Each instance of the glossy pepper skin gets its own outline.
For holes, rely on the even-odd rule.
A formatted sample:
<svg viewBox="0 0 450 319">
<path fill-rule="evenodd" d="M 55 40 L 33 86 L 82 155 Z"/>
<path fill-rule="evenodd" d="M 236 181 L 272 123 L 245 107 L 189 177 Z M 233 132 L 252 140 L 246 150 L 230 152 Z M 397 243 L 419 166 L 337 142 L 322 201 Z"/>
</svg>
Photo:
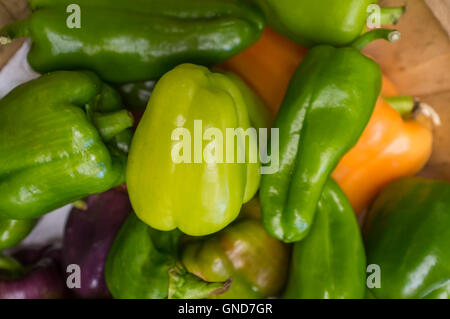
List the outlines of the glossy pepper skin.
<svg viewBox="0 0 450 319">
<path fill-rule="evenodd" d="M 356 299 L 365 298 L 366 268 L 364 248 L 359 227 L 350 204 L 344 193 L 333 180 L 329 179 L 317 207 L 316 219 L 308 236 L 303 240 L 294 244 L 287 287 L 283 295 L 284 298 L 293 299 Z"/>
<path fill-rule="evenodd" d="M 404 117 L 383 98 L 379 97 L 376 106 L 369 123 L 355 146 L 342 158 L 332 175 L 348 196 L 357 215 L 367 208 L 385 186 L 396 179 L 401 177 L 412 176 L 419 172 L 425 165 L 431 155 L 433 140 L 432 131 L 412 112 L 408 112 Z"/>
<path fill-rule="evenodd" d="M 112 189 L 104 193 L 92 195 L 82 201 L 85 206 L 82 209 L 74 207 L 69 214 L 64 231 L 62 258 L 63 269 L 67 269 L 68 265 L 75 264 L 80 266 L 81 275 L 80 280 L 80 287 L 71 288 L 72 293 L 78 297 L 87 299 L 91 298 L 107 298 L 111 297 L 105 281 L 105 265 L 108 254 L 114 240 L 118 232 L 131 211 L 131 205 L 125 192 L 116 189 Z M 66 277 L 72 274 L 67 272 Z"/>
<path fill-rule="evenodd" d="M 14 246 L 21 242 L 33 229 L 37 222 L 37 220 L 31 219 L 16 220 L 14 219 L 5 219 L 0 221 L 0 252 L 3 250 Z"/>
<path fill-rule="evenodd" d="M 127 185 L 132 205 L 138 217 L 150 226 L 158 230 L 167 231 L 177 228 L 188 235 L 199 236 L 206 235 L 219 231 L 234 220 L 238 215 L 242 205 L 253 197 L 259 187 L 260 175 L 260 165 L 258 159 L 251 163 L 249 157 L 249 148 L 257 150 L 256 141 L 244 142 L 245 136 L 240 134 L 235 140 L 235 149 L 227 153 L 226 128 L 241 128 L 245 131 L 252 126 L 258 127 L 264 123 L 266 117 L 261 116 L 266 110 L 254 93 L 236 76 L 210 72 L 206 67 L 186 64 L 177 67 L 163 76 L 154 89 L 147 108 L 139 124 L 132 142 L 127 170 Z M 209 140 L 199 141 L 208 128 L 216 128 L 223 137 L 222 143 L 215 134 Z M 239 163 L 236 155 L 245 151 L 246 156 L 243 162 Z M 232 155 L 234 150 L 234 163 L 226 163 L 228 155 Z M 222 151 L 222 159 L 214 156 Z M 209 160 L 204 154 L 210 154 Z"/>
<path fill-rule="evenodd" d="M 28 56 L 29 64 L 38 72 L 43 73 L 58 70 L 86 69 L 93 71 L 106 81 L 113 83 L 141 81 L 158 78 L 178 64 L 188 62 L 209 65 L 213 65 L 223 61 L 246 48 L 258 39 L 264 26 L 264 19 L 258 9 L 241 1 L 225 0 L 196 0 L 192 1 L 178 0 L 138 0 L 122 1 L 82 0 L 75 3 L 80 6 L 80 28 L 69 28 L 66 21 L 71 19 L 65 8 L 74 2 L 69 0 L 52 0 L 48 1 L 30 0 L 33 11 L 30 17 L 5 27 L 0 33 L 6 43 L 8 38 L 31 37 L 33 44 Z"/>
<path fill-rule="evenodd" d="M 399 179 L 387 186 L 376 200 L 366 218 L 363 231 L 368 264 L 376 264 L 380 266 L 380 288 L 369 289 L 370 293 L 376 298 L 384 299 L 388 298 L 432 298 L 450 298 L 450 252 L 448 248 L 450 241 L 450 183 L 425 179 L 415 177 Z"/>
<path fill-rule="evenodd" d="M 409 107 L 407 114 L 400 114 L 392 105 L 391 99 L 403 98 L 393 84 L 387 77 L 383 76 L 381 93 L 369 122 L 357 143 L 340 161 L 332 175 L 347 195 L 356 214 L 359 214 L 367 208 L 382 188 L 390 182 L 400 177 L 412 176 L 421 170 L 430 157 L 433 139 L 431 131 L 422 121 L 422 117 Z M 291 78 L 299 64 L 306 54 L 307 50 L 267 27 L 259 41 L 248 49 L 231 58 L 220 65 L 223 69 L 234 72 L 243 78 L 249 86 L 253 88 L 266 103 L 274 117 L 279 109 Z"/>
<path fill-rule="evenodd" d="M 116 92 L 104 84 L 93 73 L 62 71 L 47 74 L 18 87 L 0 101 L 0 219 L 29 219 L 38 217 L 52 210 L 91 194 L 101 192 L 123 183 L 125 175 L 126 151 L 130 136 L 129 128 L 134 123 L 127 111 L 121 109 L 121 102 Z"/>
<path fill-rule="evenodd" d="M 319 44 L 327 44 L 337 46 L 347 45 L 357 38 L 365 29 L 368 15 L 373 12 L 368 12 L 369 5 L 378 3 L 378 0 L 323 0 L 319 1 L 303 0 L 252 0 L 260 6 L 265 13 L 269 24 L 279 32 L 287 36 L 297 43 L 309 47 Z M 381 8 L 380 24 L 393 24 L 404 14 L 405 7 L 398 8 Z"/>
<path fill-rule="evenodd" d="M 178 299 L 205 298 L 211 295 L 221 293 L 229 288 L 229 282 L 221 283 L 208 283 L 189 273 L 178 263 L 178 245 L 181 233 L 177 230 L 169 232 L 160 232 L 149 227 L 138 219 L 135 214 L 131 214 L 127 219 L 118 234 L 108 255 L 105 271 L 106 282 L 113 297 L 119 299 L 164 299 L 169 298 Z"/>
<path fill-rule="evenodd" d="M 422 169 L 430 157 L 433 139 L 431 131 L 417 114 L 409 109 L 408 114 L 400 114 L 391 104 L 391 98 L 396 99 L 402 97 L 391 81 L 384 75 L 381 93 L 369 122 L 357 143 L 340 161 L 332 175 L 345 192 L 351 202 L 356 214 L 360 213 L 369 206 L 380 190 L 388 183 L 400 177 L 414 175 Z M 290 80 L 296 69 L 306 54 L 307 50 L 267 27 L 259 41 L 248 49 L 231 58 L 220 65 L 223 69 L 234 72 L 243 78 L 249 86 L 253 88 L 266 103 L 274 117 L 280 108 Z M 394 145 L 403 145 L 400 149 Z"/>
<path fill-rule="evenodd" d="M 335 48 L 324 44 L 311 49 L 294 74 L 282 105 L 275 121 L 274 127 L 279 129 L 280 168 L 275 174 L 263 175 L 260 193 L 264 226 L 271 235 L 285 242 L 293 242 L 301 240 L 308 234 L 314 219 L 315 211 L 323 189 L 330 175 L 343 155 L 353 147 L 362 133 L 370 118 L 381 87 L 381 72 L 379 66 L 372 60 L 366 57 L 353 47 Z M 367 34 L 355 43 L 358 50 L 372 35 L 377 36 L 378 32 Z"/>
<path fill-rule="evenodd" d="M 208 237 L 187 241 L 182 250 L 182 261 L 187 270 L 208 281 L 223 281 L 231 277 L 232 281 L 230 289 L 223 294 L 217 296 L 214 298 L 237 299 L 257 299 L 278 296 L 286 283 L 290 253 L 290 247 L 267 234 L 260 221 L 260 208 L 259 199 L 255 198 L 243 206 L 239 219 L 220 232 Z"/>
</svg>

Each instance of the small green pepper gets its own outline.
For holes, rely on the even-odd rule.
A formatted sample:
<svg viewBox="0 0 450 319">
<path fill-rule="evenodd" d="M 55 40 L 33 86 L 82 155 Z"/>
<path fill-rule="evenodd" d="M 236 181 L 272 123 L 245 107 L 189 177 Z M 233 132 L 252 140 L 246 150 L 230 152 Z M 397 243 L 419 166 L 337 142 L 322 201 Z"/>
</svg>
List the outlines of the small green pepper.
<svg viewBox="0 0 450 319">
<path fill-rule="evenodd" d="M 103 84 L 94 73 L 83 72 L 57 71 L 46 75 L 17 87 L 0 101 L 0 219 L 25 219 L 36 218 L 52 210 L 91 194 L 105 191 L 124 182 L 126 161 L 126 144 L 129 140 L 131 133 L 129 128 L 133 125 L 133 119 L 129 113 L 121 108 L 121 100 L 117 93 L 108 86 Z"/>
<path fill-rule="evenodd" d="M 279 129 L 279 142 L 280 168 L 276 173 L 263 175 L 260 193 L 264 226 L 271 235 L 285 242 L 293 242 L 301 240 L 306 236 L 313 222 L 317 205 L 323 189 L 330 175 L 341 158 L 358 140 L 369 120 L 381 88 L 381 71 L 376 62 L 360 53 L 359 50 L 372 40 L 379 38 L 389 38 L 391 31 L 379 29 L 368 33 L 353 42 L 352 47 L 336 48 L 326 45 L 316 46 L 310 50 L 292 78 L 286 95 L 273 126 Z"/>
<path fill-rule="evenodd" d="M 278 296 L 286 282 L 290 252 L 290 247 L 267 234 L 260 221 L 260 209 L 259 200 L 256 198 L 244 205 L 238 220 L 220 232 L 208 237 L 187 241 L 182 250 L 182 261 L 187 270 L 208 281 L 223 281 L 231 277 L 232 281 L 230 289 L 223 294 L 213 297 L 229 299 L 254 299 Z"/>
<path fill-rule="evenodd" d="M 345 298 L 356 299 L 365 298 L 366 268 L 364 248 L 358 224 L 353 210 L 348 200 L 342 190 L 333 180 L 329 179 L 317 207 L 316 219 L 308 236 L 303 240 L 294 244 L 293 255 L 291 259 L 290 273 L 286 290 L 283 298 L 296 299 L 340 299 Z"/>
<path fill-rule="evenodd" d="M 231 0 L 113 0 L 30 0 L 32 15 L 24 20 L 10 24 L 0 31 L 1 41 L 6 44 L 11 38 L 24 37 L 32 37 L 32 47 L 28 55 L 28 60 L 33 69 L 41 73 L 58 70 L 85 69 L 93 71 L 106 81 L 114 83 L 121 83 L 141 81 L 158 78 L 178 64 L 188 62 L 206 65 L 214 65 L 227 59 L 245 49 L 258 40 L 264 26 L 264 19 L 258 8 L 239 1 Z M 79 12 L 68 13 L 69 5 L 79 5 Z M 79 13 L 79 26 L 76 18 Z"/>
<path fill-rule="evenodd" d="M 369 292 L 374 298 L 385 299 L 393 299 L 419 298 L 434 299 L 439 298 L 450 299 L 450 183 L 419 178 L 403 178 L 392 183 L 384 189 L 374 203 L 366 218 L 363 231 L 368 264 L 379 265 L 379 286 L 368 287 Z"/>
<path fill-rule="evenodd" d="M 293 40 L 305 46 L 310 47 L 319 44 L 328 44 L 338 46 L 347 45 L 357 38 L 366 28 L 366 22 L 371 14 L 377 14 L 369 5 L 378 4 L 378 0 L 322 0 L 318 1 L 310 0 L 252 0 L 258 3 L 265 13 L 269 24 L 279 32 L 289 37 Z M 381 25 L 395 24 L 400 17 L 405 13 L 406 6 L 402 7 L 390 8 L 380 8 L 380 12 L 379 21 Z"/>
<path fill-rule="evenodd" d="M 0 252 L 5 249 L 12 247 L 21 242 L 33 229 L 37 222 L 37 220 L 33 219 L 16 220 L 12 219 L 7 219 L 3 220 L 0 220 Z"/>
<path fill-rule="evenodd" d="M 197 236 L 207 235 L 219 231 L 234 220 L 238 215 L 242 205 L 253 197 L 259 187 L 260 175 L 260 164 L 256 153 L 252 163 L 250 159 L 250 149 L 257 153 L 257 142 L 255 138 L 248 142 L 244 132 L 260 125 L 265 125 L 264 107 L 254 93 L 237 77 L 227 74 L 209 72 L 205 67 L 188 64 L 183 64 L 164 75 L 155 87 L 146 110 L 139 124 L 132 142 L 127 171 L 127 185 L 132 205 L 139 218 L 155 229 L 167 231 L 177 228 L 188 235 Z M 227 129 L 242 129 L 243 133 L 227 138 Z M 205 139 L 209 128 L 213 130 L 210 137 Z M 244 154 L 243 161 L 239 162 L 239 154 Z M 234 145 L 228 148 L 233 140 Z"/>
<path fill-rule="evenodd" d="M 160 232 L 149 227 L 138 219 L 135 214 L 131 214 L 123 225 L 112 246 L 108 256 L 105 268 L 105 278 L 109 289 L 114 298 L 125 299 L 180 299 L 205 298 L 215 294 L 220 294 L 229 288 L 230 282 L 226 280 L 222 283 L 213 283 L 205 282 L 194 275 L 187 272 L 177 261 L 178 245 L 181 234 L 178 230 L 167 232 Z"/>
</svg>

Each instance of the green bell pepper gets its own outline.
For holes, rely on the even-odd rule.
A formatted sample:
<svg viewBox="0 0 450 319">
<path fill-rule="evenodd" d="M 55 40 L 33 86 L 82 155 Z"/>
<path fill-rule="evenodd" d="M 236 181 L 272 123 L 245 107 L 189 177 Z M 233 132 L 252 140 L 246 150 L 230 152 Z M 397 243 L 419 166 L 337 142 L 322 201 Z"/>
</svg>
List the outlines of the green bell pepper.
<svg viewBox="0 0 450 319">
<path fill-rule="evenodd" d="M 368 12 L 369 5 L 378 3 L 378 0 L 322 0 L 318 1 L 306 0 L 252 0 L 260 6 L 265 13 L 269 24 L 279 32 L 287 36 L 293 40 L 305 46 L 310 47 L 319 44 L 328 44 L 338 46 L 346 45 L 350 43 L 365 31 L 368 17 L 373 12 Z M 380 8 L 380 25 L 395 24 L 400 17 L 405 13 L 406 6 L 402 7 L 390 8 Z"/>
<path fill-rule="evenodd" d="M 364 298 L 365 293 L 366 273 L 365 253 L 360 231 L 351 205 L 342 190 L 333 180 L 329 179 L 317 207 L 317 216 L 309 235 L 303 240 L 294 244 L 293 255 L 291 259 L 290 273 L 286 290 L 283 298 L 296 299 L 340 299 L 344 298 L 357 299 Z"/>
<path fill-rule="evenodd" d="M 258 40 L 264 26 L 264 18 L 257 7 L 234 0 L 113 0 L 79 0 L 75 2 L 70 0 L 29 0 L 33 12 L 29 18 L 6 26 L 0 32 L 3 37 L 0 42 L 7 43 L 11 38 L 24 37 L 32 37 L 33 44 L 28 56 L 29 64 L 37 71 L 43 73 L 56 70 L 85 69 L 93 71 L 106 81 L 116 83 L 134 82 L 158 78 L 178 64 L 188 62 L 206 65 L 214 65 L 227 59 L 248 47 Z M 80 28 L 67 25 L 72 19 L 66 9 L 73 2 L 80 7 Z"/>
<path fill-rule="evenodd" d="M 126 149 L 131 137 L 130 128 L 133 124 L 133 119 L 129 113 L 121 108 L 121 100 L 117 93 L 108 86 L 103 84 L 94 73 L 84 72 L 59 71 L 46 75 L 17 87 L 0 101 L 0 219 L 25 219 L 36 218 L 52 210 L 91 194 L 105 191 L 124 182 L 126 161 Z"/>
<path fill-rule="evenodd" d="M 264 125 L 267 111 L 253 92 L 236 76 L 211 72 L 205 67 L 185 64 L 177 67 L 163 76 L 154 89 L 147 108 L 137 128 L 131 147 L 127 171 L 127 185 L 132 205 L 139 218 L 155 229 L 167 231 L 177 228 L 188 235 L 199 236 L 206 235 L 219 231 L 234 220 L 238 215 L 242 205 L 253 197 L 259 187 L 260 175 L 260 164 L 258 158 L 250 158 L 249 150 L 257 151 L 257 141 L 253 139 L 247 143 L 245 134 L 238 134 L 227 139 L 226 129 L 240 128 L 244 131 L 253 126 Z M 236 156 L 245 152 L 245 159 Z M 208 139 L 209 128 L 214 129 Z M 235 145 L 228 147 L 233 140 Z"/>
<path fill-rule="evenodd" d="M 374 203 L 365 221 L 363 234 L 365 243 L 368 264 L 374 264 L 380 266 L 380 286 L 367 289 L 376 298 L 384 299 L 393 298 L 423 298 L 432 299 L 439 298 L 450 299 L 450 293 L 450 183 L 419 178 L 403 178 L 392 183 L 384 189 Z"/>
<path fill-rule="evenodd" d="M 220 232 L 208 237 L 187 241 L 182 250 L 182 261 L 187 270 L 208 281 L 223 281 L 231 277 L 232 281 L 230 289 L 223 294 L 214 297 L 214 298 L 237 299 L 257 299 L 278 296 L 286 282 L 290 252 L 290 247 L 268 235 L 261 224 L 259 199 L 255 198 L 243 206 L 241 214 L 238 220 Z"/>
<path fill-rule="evenodd" d="M 28 236 L 28 235 L 33 229 L 37 222 L 37 220 L 33 219 L 16 220 L 12 219 L 5 219 L 0 221 L 0 252 L 5 249 L 15 246 Z"/>
<path fill-rule="evenodd" d="M 291 81 L 286 95 L 273 126 L 279 129 L 279 143 L 280 169 L 275 173 L 262 176 L 260 195 L 264 227 L 271 235 L 285 242 L 301 241 L 307 234 L 312 225 L 317 205 L 323 189 L 330 175 L 341 158 L 357 142 L 372 114 L 381 86 L 381 70 L 375 62 L 357 51 L 376 38 L 388 38 L 391 33 L 387 30 L 379 29 L 366 34 L 354 42 L 351 47 L 337 48 L 325 45 L 318 46 L 311 49 L 296 71 Z"/>
<path fill-rule="evenodd" d="M 187 272 L 178 262 L 178 245 L 181 234 L 178 230 L 167 232 L 160 232 L 149 227 L 138 219 L 135 214 L 131 214 L 119 232 L 108 255 L 105 270 L 105 278 L 109 289 L 114 298 L 127 299 L 180 299 L 205 298 L 215 294 L 219 294 L 229 289 L 230 281 L 226 280 L 222 283 L 212 283 L 204 281 L 194 275 Z"/>
</svg>

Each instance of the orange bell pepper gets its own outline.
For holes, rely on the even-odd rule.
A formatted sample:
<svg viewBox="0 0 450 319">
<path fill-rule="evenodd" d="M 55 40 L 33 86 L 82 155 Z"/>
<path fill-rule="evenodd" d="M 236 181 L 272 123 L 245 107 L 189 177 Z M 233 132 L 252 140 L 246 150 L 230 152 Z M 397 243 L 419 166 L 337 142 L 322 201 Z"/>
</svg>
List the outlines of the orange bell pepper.
<svg viewBox="0 0 450 319">
<path fill-rule="evenodd" d="M 369 206 L 371 202 L 383 187 L 397 178 L 414 175 L 422 169 L 431 155 L 432 143 L 432 134 L 430 130 L 414 119 L 403 120 L 401 115 L 380 97 L 368 125 L 356 145 L 343 157 L 332 175 L 347 195 L 356 213 L 360 213 Z"/>
<path fill-rule="evenodd" d="M 249 84 L 268 106 L 273 116 L 275 116 L 282 102 L 292 76 L 307 52 L 307 49 L 293 42 L 269 28 L 265 28 L 259 41 L 249 48 L 221 64 L 219 67 L 237 74 Z"/>
<path fill-rule="evenodd" d="M 345 192 L 357 215 L 364 210 L 383 187 L 390 182 L 400 177 L 413 175 L 422 169 L 431 155 L 432 141 L 432 134 L 430 130 L 413 118 L 406 120 L 380 96 L 368 125 L 356 145 L 343 157 L 332 175 Z M 220 65 L 223 69 L 234 72 L 240 76 L 259 94 L 274 116 L 280 107 L 291 78 L 299 64 L 308 51 L 267 27 L 258 42 L 248 49 Z M 390 97 L 399 95 L 395 86 L 387 77 L 383 76 L 381 96 Z"/>
</svg>

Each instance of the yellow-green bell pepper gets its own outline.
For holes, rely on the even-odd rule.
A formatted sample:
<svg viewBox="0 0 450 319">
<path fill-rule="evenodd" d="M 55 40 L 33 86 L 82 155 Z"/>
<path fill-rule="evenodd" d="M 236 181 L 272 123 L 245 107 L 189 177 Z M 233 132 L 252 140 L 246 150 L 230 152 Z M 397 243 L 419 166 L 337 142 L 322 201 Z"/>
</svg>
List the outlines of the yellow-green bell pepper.
<svg viewBox="0 0 450 319">
<path fill-rule="evenodd" d="M 242 205 L 253 197 L 259 187 L 260 177 L 260 165 L 257 154 L 252 159 L 249 150 L 257 151 L 257 140 L 248 138 L 243 134 L 233 137 L 235 144 L 230 148 L 231 138 L 226 138 L 227 129 L 241 128 L 245 131 L 253 126 L 262 126 L 264 122 L 259 114 L 266 114 L 264 107 L 254 93 L 239 79 L 233 75 L 210 72 L 207 68 L 190 64 L 185 64 L 177 67 L 163 76 L 154 89 L 148 105 L 133 139 L 127 166 L 127 185 L 132 205 L 139 218 L 154 229 L 168 231 L 178 228 L 187 235 L 198 236 L 206 235 L 219 231 L 233 221 L 238 215 Z M 245 154 L 245 158 L 239 158 L 240 154 Z"/>
</svg>

